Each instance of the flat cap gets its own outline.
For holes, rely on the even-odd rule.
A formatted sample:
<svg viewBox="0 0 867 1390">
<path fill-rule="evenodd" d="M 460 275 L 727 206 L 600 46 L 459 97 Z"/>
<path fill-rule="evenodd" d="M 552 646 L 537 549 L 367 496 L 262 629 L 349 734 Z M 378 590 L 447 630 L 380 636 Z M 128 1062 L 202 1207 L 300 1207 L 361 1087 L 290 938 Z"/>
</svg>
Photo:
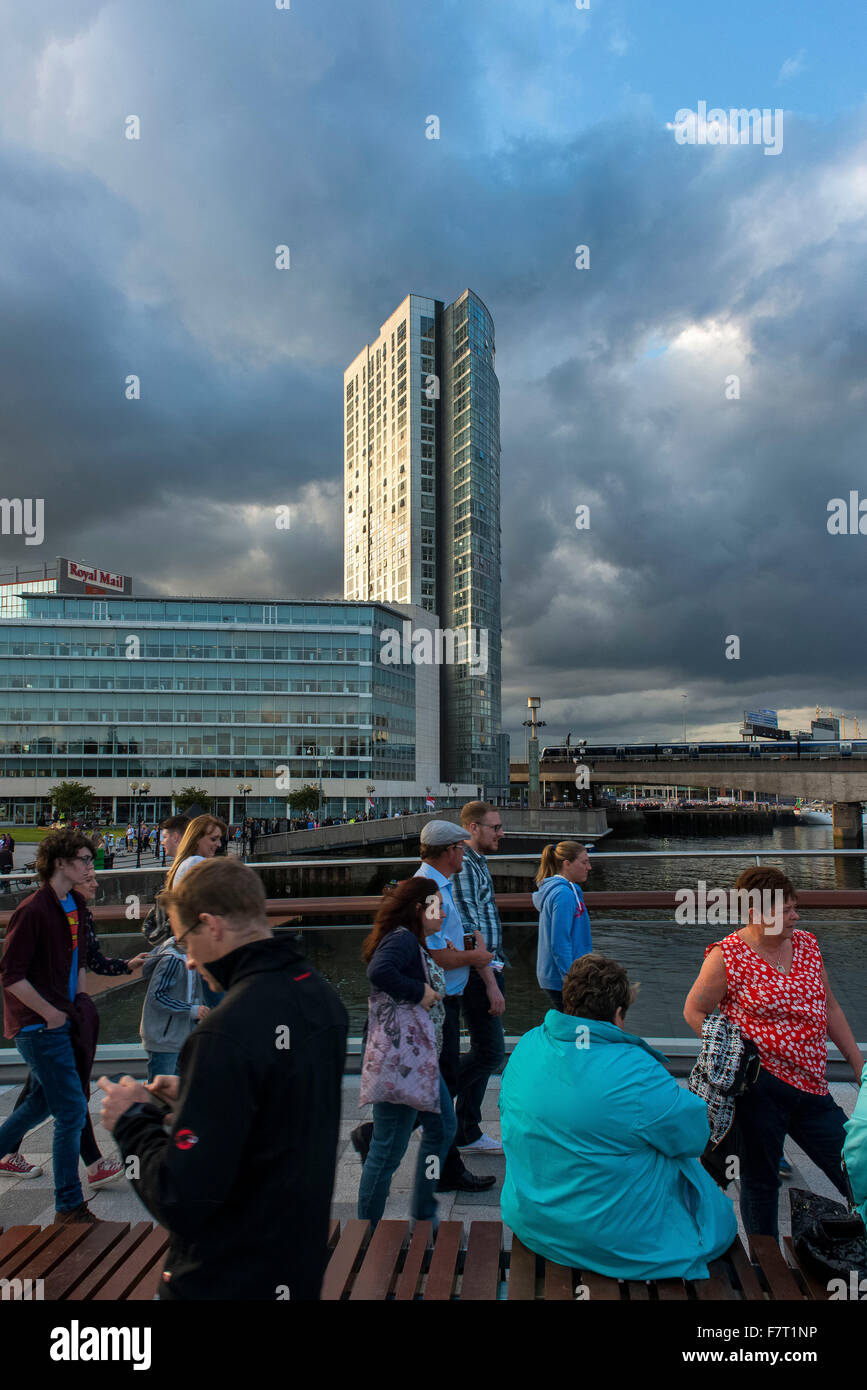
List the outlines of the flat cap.
<svg viewBox="0 0 867 1390">
<path fill-rule="evenodd" d="M 427 822 L 422 828 L 420 835 L 421 844 L 428 848 L 446 848 L 457 843 L 464 842 L 467 838 L 467 832 L 462 826 L 446 821 L 438 819 L 434 819 Z"/>
</svg>

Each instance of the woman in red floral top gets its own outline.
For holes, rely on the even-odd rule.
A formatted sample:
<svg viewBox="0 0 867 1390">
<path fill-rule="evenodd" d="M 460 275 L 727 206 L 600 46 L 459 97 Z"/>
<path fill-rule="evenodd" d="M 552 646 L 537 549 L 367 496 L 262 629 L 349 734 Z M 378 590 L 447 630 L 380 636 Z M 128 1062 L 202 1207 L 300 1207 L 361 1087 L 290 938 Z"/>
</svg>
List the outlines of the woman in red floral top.
<svg viewBox="0 0 867 1390">
<path fill-rule="evenodd" d="M 741 1213 L 747 1233 L 777 1235 L 779 1168 L 787 1133 L 846 1196 L 846 1186 L 841 1163 L 846 1115 L 830 1096 L 826 1079 L 827 1037 L 832 1039 L 852 1068 L 859 1083 L 864 1063 L 843 1011 L 833 995 L 815 936 L 796 928 L 798 918 L 794 885 L 777 869 L 753 867 L 739 876 L 735 889 L 783 894 L 781 921 L 750 908 L 748 925 L 706 948 L 704 964 L 685 1004 L 684 1018 L 699 1036 L 706 1016 L 717 1008 L 758 1045 L 762 1068 L 755 1085 L 737 1099 L 736 1115 L 741 1173 Z"/>
</svg>

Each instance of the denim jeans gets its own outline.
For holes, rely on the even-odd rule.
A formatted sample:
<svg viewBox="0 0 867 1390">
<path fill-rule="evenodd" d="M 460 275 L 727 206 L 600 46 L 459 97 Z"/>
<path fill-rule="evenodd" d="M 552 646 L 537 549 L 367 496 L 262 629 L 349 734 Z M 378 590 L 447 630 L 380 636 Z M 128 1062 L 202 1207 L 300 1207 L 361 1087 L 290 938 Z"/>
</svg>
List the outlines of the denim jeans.
<svg viewBox="0 0 867 1390">
<path fill-rule="evenodd" d="M 846 1116 L 830 1095 L 818 1096 L 800 1090 L 780 1080 L 762 1069 L 754 1086 L 736 1100 L 736 1118 L 741 1179 L 740 1206 L 745 1230 L 749 1234 L 778 1235 L 779 1166 L 786 1133 L 824 1173 L 846 1200 L 847 1190 L 841 1162 Z"/>
<path fill-rule="evenodd" d="M 61 1028 L 17 1033 L 14 1043 L 32 1072 L 31 1088 L 25 1102 L 13 1112 L 0 1128 L 0 1156 L 18 1151 L 26 1133 L 42 1123 L 51 1115 L 54 1119 L 53 1151 L 52 1155 L 55 1190 L 55 1208 L 58 1213 L 74 1209 L 82 1203 L 83 1195 L 78 1173 L 79 1149 L 82 1131 L 87 1117 L 87 1106 L 77 1069 L 70 1036 L 71 1026 L 68 1019 Z"/>
<path fill-rule="evenodd" d="M 88 1109 L 80 1141 L 80 1157 L 87 1167 L 99 1161 L 101 1154 L 95 1138 L 91 1118 Z M 30 1094 L 33 1083 L 32 1073 L 28 1072 L 28 1075 L 15 1103 L 13 1111 L 19 1109 L 27 1100 Z M 85 1104 L 89 1105 L 89 1092 L 85 1091 Z"/>
<path fill-rule="evenodd" d="M 389 1192 L 391 1179 L 406 1151 L 412 1131 L 418 1123 L 422 1129 L 411 1204 L 411 1216 L 416 1220 L 436 1220 L 437 1202 L 436 1198 L 437 1182 L 445 1157 L 454 1137 L 456 1124 L 452 1102 L 444 1080 L 440 1077 L 440 1114 L 416 1111 L 413 1107 L 389 1103 L 374 1103 L 373 1108 L 373 1136 L 368 1155 L 363 1167 L 358 1199 L 358 1218 L 370 1221 L 373 1227 L 381 1219 Z M 434 1156 L 436 1164 L 429 1162 Z"/>
<path fill-rule="evenodd" d="M 484 981 L 478 971 L 471 970 L 468 982 L 461 997 L 463 1016 L 469 1033 L 471 1045 L 469 1051 L 460 1058 L 455 1109 L 457 1124 L 456 1144 L 460 1146 L 474 1142 L 481 1137 L 481 1107 L 490 1076 L 501 1071 L 505 1062 L 504 1034 L 501 1017 L 490 1014 L 488 996 Z M 503 971 L 496 971 L 495 977 L 501 993 L 505 993 Z"/>
<path fill-rule="evenodd" d="M 179 1052 L 148 1052 L 147 1082 L 151 1082 L 159 1075 L 166 1075 L 170 1076 L 177 1075 L 177 1071 Z"/>
</svg>

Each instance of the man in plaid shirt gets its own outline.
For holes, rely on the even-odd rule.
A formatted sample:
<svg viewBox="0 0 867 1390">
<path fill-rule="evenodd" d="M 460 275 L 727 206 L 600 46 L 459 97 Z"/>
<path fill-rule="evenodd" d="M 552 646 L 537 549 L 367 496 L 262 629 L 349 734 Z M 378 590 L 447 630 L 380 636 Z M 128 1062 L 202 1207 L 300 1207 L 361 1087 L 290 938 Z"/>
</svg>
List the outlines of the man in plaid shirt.
<svg viewBox="0 0 867 1390">
<path fill-rule="evenodd" d="M 502 1153 L 502 1145 L 481 1130 L 481 1107 L 489 1077 L 502 1069 L 505 1059 L 504 1033 L 501 1019 L 505 1008 L 503 975 L 502 928 L 495 903 L 493 883 L 485 855 L 497 852 L 503 833 L 501 818 L 497 809 L 484 801 L 466 803 L 461 812 L 461 824 L 468 833 L 462 868 L 452 879 L 453 897 L 467 933 L 479 931 L 494 959 L 489 966 L 472 969 L 462 997 L 462 1011 L 471 1042 L 470 1050 L 461 1059 L 455 1108 L 458 1125 L 455 1144 L 464 1152 Z"/>
</svg>

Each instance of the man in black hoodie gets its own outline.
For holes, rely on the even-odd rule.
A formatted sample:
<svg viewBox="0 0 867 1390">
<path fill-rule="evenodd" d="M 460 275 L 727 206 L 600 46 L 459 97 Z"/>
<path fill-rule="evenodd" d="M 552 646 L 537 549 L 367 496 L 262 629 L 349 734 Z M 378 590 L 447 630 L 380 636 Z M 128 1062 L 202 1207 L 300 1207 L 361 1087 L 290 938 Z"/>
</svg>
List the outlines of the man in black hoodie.
<svg viewBox="0 0 867 1390">
<path fill-rule="evenodd" d="M 147 1089 L 127 1076 L 117 1085 L 101 1077 L 103 1126 L 113 1132 L 139 1198 L 171 1236 L 160 1293 L 161 1299 L 317 1300 L 326 1262 L 327 1236 L 339 1130 L 341 1089 L 348 1019 L 338 995 L 312 968 L 292 941 L 274 937 L 267 923 L 265 893 L 257 873 L 234 858 L 214 858 L 192 867 L 176 890 L 161 895 L 178 947 L 213 987 L 226 991 L 220 1003 L 188 1038 L 179 1057 L 179 1078 L 159 1078 Z"/>
</svg>

